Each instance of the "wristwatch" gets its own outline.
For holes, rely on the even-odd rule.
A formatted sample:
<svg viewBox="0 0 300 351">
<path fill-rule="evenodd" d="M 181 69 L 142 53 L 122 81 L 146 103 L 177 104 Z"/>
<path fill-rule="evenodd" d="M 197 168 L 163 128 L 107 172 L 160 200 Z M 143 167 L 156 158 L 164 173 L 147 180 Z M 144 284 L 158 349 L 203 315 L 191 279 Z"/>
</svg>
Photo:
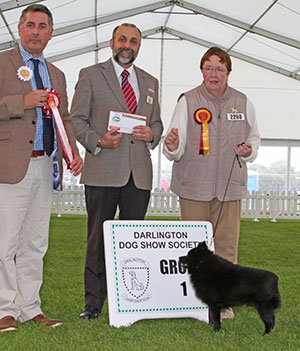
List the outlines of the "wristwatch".
<svg viewBox="0 0 300 351">
<path fill-rule="evenodd" d="M 101 138 L 100 138 L 97 143 L 96 145 L 98 148 L 102 148 L 101 142 Z"/>
</svg>

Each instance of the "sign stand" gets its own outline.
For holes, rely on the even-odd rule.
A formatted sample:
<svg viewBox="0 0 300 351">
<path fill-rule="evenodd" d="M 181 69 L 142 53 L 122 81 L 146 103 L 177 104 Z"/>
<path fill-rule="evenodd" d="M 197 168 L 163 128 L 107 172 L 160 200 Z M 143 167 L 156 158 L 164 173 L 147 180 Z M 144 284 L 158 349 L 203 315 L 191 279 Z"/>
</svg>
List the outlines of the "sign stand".
<svg viewBox="0 0 300 351">
<path fill-rule="evenodd" d="M 171 318 L 195 318 L 208 323 L 208 307 L 195 296 L 187 270 L 179 265 L 179 257 L 187 254 L 189 250 L 197 246 L 199 242 L 206 241 L 207 245 L 213 250 L 212 240 L 213 236 L 211 223 L 202 221 L 114 221 L 105 221 L 104 228 L 105 254 L 108 296 L 109 322 L 111 326 L 117 327 L 128 326 L 139 320 L 146 319 Z"/>
</svg>

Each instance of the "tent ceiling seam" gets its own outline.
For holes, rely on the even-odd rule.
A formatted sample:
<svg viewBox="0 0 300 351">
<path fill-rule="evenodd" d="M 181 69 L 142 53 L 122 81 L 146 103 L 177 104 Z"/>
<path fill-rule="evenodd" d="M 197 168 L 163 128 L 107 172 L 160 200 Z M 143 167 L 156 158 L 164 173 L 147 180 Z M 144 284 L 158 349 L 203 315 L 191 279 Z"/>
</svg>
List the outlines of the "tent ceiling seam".
<svg viewBox="0 0 300 351">
<path fill-rule="evenodd" d="M 251 26 L 250 24 L 250 28 L 253 29 L 258 22 L 265 16 L 278 1 L 279 0 L 274 0 L 274 1 L 254 22 Z M 242 34 L 240 38 L 228 49 L 228 53 L 229 52 L 245 37 L 249 31 L 247 30 L 246 32 Z"/>
</svg>

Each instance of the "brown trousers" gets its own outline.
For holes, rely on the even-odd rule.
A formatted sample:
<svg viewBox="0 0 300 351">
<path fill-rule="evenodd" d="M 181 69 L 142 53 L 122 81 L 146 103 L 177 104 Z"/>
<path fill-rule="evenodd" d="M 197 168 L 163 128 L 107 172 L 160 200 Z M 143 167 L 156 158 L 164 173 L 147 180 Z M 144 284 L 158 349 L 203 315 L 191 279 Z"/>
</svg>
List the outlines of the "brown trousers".
<svg viewBox="0 0 300 351">
<path fill-rule="evenodd" d="M 212 223 L 214 237 L 215 253 L 228 260 L 236 264 L 238 259 L 238 249 L 240 226 L 240 220 L 241 202 L 240 200 L 224 202 L 218 223 L 217 222 L 221 207 L 222 202 L 215 198 L 210 201 L 197 201 L 180 198 L 181 214 L 182 220 L 187 220 L 208 221 Z"/>
</svg>

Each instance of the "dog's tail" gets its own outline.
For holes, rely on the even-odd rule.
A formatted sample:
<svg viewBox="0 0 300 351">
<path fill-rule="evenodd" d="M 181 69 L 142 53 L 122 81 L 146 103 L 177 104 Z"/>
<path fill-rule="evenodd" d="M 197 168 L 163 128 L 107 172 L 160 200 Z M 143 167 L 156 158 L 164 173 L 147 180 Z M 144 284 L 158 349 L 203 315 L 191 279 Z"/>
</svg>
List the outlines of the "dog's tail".
<svg viewBox="0 0 300 351">
<path fill-rule="evenodd" d="M 262 300 L 256 301 L 251 301 L 246 303 L 247 306 L 251 307 L 255 307 L 255 308 L 263 306 L 264 308 L 270 310 L 268 309 L 274 310 L 278 309 L 281 305 L 281 300 L 280 295 L 276 295 L 278 294 L 271 296 L 268 300 L 260 301 Z"/>
<path fill-rule="evenodd" d="M 268 280 L 265 289 L 261 290 L 259 294 L 256 296 L 257 298 L 254 304 L 254 305 L 259 306 L 264 306 L 264 308 L 274 310 L 280 307 L 281 305 L 281 298 L 280 293 L 278 287 L 278 278 L 275 274 L 270 272 L 271 274 L 271 279 Z"/>
<path fill-rule="evenodd" d="M 273 288 L 274 293 L 270 300 L 270 303 L 273 307 L 275 309 L 279 308 L 281 305 L 281 298 L 280 293 L 278 287 L 278 279 L 279 281 L 277 274 L 276 276 L 275 274 L 276 278 L 274 282 Z"/>
<path fill-rule="evenodd" d="M 281 305 L 281 299 L 279 294 L 277 295 L 278 294 L 274 295 L 268 302 L 268 305 L 273 308 L 276 309 L 280 307 Z"/>
<path fill-rule="evenodd" d="M 281 298 L 280 293 L 278 287 L 278 277 L 275 278 L 277 278 L 274 282 L 273 286 L 272 287 L 272 294 L 269 299 L 268 299 L 266 303 L 268 307 L 272 308 L 274 310 L 280 307 L 281 305 Z"/>
</svg>

